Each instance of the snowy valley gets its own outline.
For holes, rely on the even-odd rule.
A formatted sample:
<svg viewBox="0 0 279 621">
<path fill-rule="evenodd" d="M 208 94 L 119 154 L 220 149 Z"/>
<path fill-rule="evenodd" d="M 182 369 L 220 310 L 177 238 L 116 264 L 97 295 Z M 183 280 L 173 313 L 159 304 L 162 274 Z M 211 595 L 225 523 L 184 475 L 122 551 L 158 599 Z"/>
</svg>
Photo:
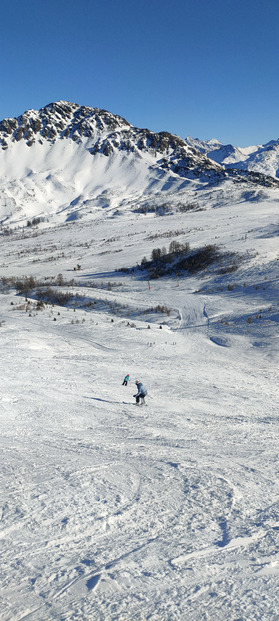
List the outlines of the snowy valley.
<svg viewBox="0 0 279 621">
<path fill-rule="evenodd" d="M 59 102 L 0 123 L 1 360 L 0 419 L 2 441 L 1 462 L 1 620 L 6 621 L 92 620 L 97 621 L 268 621 L 278 619 L 279 532 L 278 463 L 279 181 L 273 169 L 225 167 L 177 136 L 135 128 L 118 115 L 65 102 Z M 145 406 L 135 407 L 136 378 L 142 380 L 148 391 Z M 121 385 L 127 372 L 132 377 L 127 387 Z"/>
</svg>

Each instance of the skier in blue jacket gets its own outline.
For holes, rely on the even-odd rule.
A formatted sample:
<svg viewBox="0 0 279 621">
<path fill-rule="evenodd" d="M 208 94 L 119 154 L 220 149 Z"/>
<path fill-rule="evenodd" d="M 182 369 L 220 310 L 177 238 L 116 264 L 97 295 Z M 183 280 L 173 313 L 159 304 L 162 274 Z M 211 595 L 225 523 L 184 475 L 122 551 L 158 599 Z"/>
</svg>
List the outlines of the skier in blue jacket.
<svg viewBox="0 0 279 621">
<path fill-rule="evenodd" d="M 142 406 L 145 402 L 145 396 L 147 395 L 147 391 L 142 383 L 138 380 L 137 379 L 135 383 L 137 386 L 138 392 L 134 396 L 136 399 L 136 404 L 139 405 L 141 399 L 141 404 Z"/>
<path fill-rule="evenodd" d="M 128 382 L 129 380 L 130 382 L 130 378 L 129 374 L 127 374 L 124 379 L 122 383 L 122 385 L 123 385 L 127 386 Z"/>
</svg>

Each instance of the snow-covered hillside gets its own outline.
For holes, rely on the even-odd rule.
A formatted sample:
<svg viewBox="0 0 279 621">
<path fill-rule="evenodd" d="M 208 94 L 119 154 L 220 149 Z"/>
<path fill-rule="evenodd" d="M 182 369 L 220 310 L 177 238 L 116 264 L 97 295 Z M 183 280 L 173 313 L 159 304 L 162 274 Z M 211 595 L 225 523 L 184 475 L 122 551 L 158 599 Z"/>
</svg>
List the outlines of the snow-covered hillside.
<svg viewBox="0 0 279 621">
<path fill-rule="evenodd" d="M 130 152 L 114 147 L 112 154 L 90 153 L 88 137 L 73 140 L 70 136 L 47 139 L 37 136 L 30 148 L 23 138 L 17 142 L 10 137 L 1 155 L 2 221 L 0 267 L 1 303 L 0 311 L 1 345 L 0 427 L 2 442 L 0 480 L 1 588 L 1 621 L 88 621 L 186 621 L 275 621 L 278 616 L 279 535 L 278 472 L 278 332 L 279 312 L 278 183 L 260 175 L 228 172 L 191 151 L 192 164 L 175 172 L 171 165 L 184 145 L 175 146 L 172 136 L 161 154 L 154 147 Z M 136 378 L 148 388 L 147 406 L 135 407 Z M 113 131 L 136 132 L 118 116 Z M 127 387 L 121 385 L 127 372 L 132 378 Z M 168 167 L 162 168 L 162 158 L 167 158 Z"/>
<path fill-rule="evenodd" d="M 89 108 L 61 101 L 49 105 L 39 111 L 29 110 L 17 119 L 5 119 L 0 124 L 0 223 L 6 227 L 24 226 L 35 218 L 53 224 L 88 215 L 104 208 L 115 209 L 124 208 L 137 209 L 153 202 L 167 205 L 167 209 L 172 208 L 173 201 L 186 202 L 192 195 L 208 195 L 208 189 L 222 186 L 222 194 L 226 193 L 230 201 L 232 180 L 247 192 L 247 184 L 252 186 L 256 192 L 263 187 L 274 187 L 279 181 L 259 174 L 233 171 L 225 172 L 224 167 L 217 164 L 179 138 L 166 132 L 156 133 L 134 127 L 120 117 L 103 110 Z"/>
<path fill-rule="evenodd" d="M 2 148 L 0 152 L 0 190 L 1 220 L 12 226 L 16 223 L 24 224 L 29 217 L 52 217 L 60 214 L 61 220 L 78 215 L 84 210 L 103 208 L 107 205 L 118 205 L 123 195 L 130 200 L 138 200 L 141 196 L 163 191 L 165 195 L 171 188 L 177 191 L 186 180 L 204 177 L 206 179 L 216 172 L 222 172 L 222 168 L 192 149 L 181 139 L 166 132 L 157 134 L 131 126 L 127 121 L 106 111 L 84 107 L 66 102 L 58 102 L 49 105 L 38 112 L 30 110 L 17 119 L 5 119 L 0 125 L 0 141 Z"/>
</svg>

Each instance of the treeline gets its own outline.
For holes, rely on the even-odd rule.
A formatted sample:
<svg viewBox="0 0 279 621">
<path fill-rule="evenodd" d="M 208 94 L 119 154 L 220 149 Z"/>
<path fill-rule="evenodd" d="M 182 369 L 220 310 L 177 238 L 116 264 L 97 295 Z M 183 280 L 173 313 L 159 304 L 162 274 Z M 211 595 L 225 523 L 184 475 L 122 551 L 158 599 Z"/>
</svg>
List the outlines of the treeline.
<svg viewBox="0 0 279 621">
<path fill-rule="evenodd" d="M 210 244 L 198 249 L 191 250 L 189 242 L 181 243 L 177 241 L 172 241 L 169 246 L 168 251 L 165 247 L 153 249 L 149 261 L 145 256 L 141 262 L 140 269 L 147 271 L 150 279 L 158 278 L 162 276 L 174 274 L 178 275 L 187 272 L 192 275 L 206 268 L 218 260 L 220 253 L 216 245 Z"/>
<path fill-rule="evenodd" d="M 74 280 L 69 281 L 65 281 L 61 273 L 55 278 L 51 279 L 51 287 L 49 280 L 38 280 L 33 276 L 25 276 L 21 278 L 17 277 L 3 277 L 0 279 L 2 291 L 8 291 L 12 288 L 16 290 L 18 294 L 23 295 L 27 298 L 32 295 L 33 298 L 43 302 L 62 306 L 68 304 L 70 300 L 74 297 L 72 293 L 58 290 L 57 287 L 68 286 L 72 286 L 75 284 Z"/>
</svg>

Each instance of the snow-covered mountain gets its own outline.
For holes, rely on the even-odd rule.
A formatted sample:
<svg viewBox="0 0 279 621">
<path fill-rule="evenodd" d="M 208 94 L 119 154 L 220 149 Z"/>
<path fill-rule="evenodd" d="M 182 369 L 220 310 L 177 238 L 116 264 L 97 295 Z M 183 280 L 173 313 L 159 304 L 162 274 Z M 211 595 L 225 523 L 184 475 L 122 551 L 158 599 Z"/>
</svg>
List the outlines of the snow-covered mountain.
<svg viewBox="0 0 279 621">
<path fill-rule="evenodd" d="M 107 111 L 80 106 L 69 102 L 60 101 L 50 104 L 38 111 L 29 110 L 17 118 L 3 120 L 0 124 L 0 219 L 7 226 L 24 225 L 32 218 L 63 220 L 86 217 L 90 211 L 106 207 L 117 209 L 126 205 L 146 208 L 146 202 L 171 202 L 174 194 L 177 200 L 186 201 L 196 192 L 200 193 L 210 187 L 222 187 L 223 192 L 229 189 L 229 182 L 244 184 L 247 192 L 247 183 L 253 187 L 253 192 L 260 188 L 274 187 L 278 182 L 273 179 L 253 173 L 226 171 L 223 165 L 214 162 L 180 137 L 164 132 L 157 133 L 134 127 L 124 119 Z"/>
<path fill-rule="evenodd" d="M 187 144 L 193 148 L 198 150 L 203 154 L 207 155 L 210 159 L 227 168 L 235 168 L 239 170 L 247 170 L 256 172 L 278 178 L 279 176 L 279 139 L 270 141 L 263 145 L 259 145 L 242 148 L 243 147 L 236 147 L 230 144 L 225 145 L 217 140 L 213 139 L 207 141 L 203 141 L 199 139 L 194 139 L 189 136 L 186 139 Z"/>
<path fill-rule="evenodd" d="M 144 194 L 152 194 L 167 187 L 178 188 L 185 178 L 192 179 L 223 173 L 223 169 L 190 147 L 181 139 L 166 132 L 156 134 L 147 130 L 137 129 L 122 118 L 105 111 L 60 101 L 46 106 L 39 111 L 29 110 L 17 119 L 5 119 L 0 125 L 0 198 L 2 205 L 2 219 L 16 212 L 18 221 L 32 215 L 50 215 L 63 210 L 76 212 L 90 200 L 93 207 L 119 201 L 121 195 L 138 197 Z M 37 214 L 35 204 L 40 206 Z"/>
</svg>

